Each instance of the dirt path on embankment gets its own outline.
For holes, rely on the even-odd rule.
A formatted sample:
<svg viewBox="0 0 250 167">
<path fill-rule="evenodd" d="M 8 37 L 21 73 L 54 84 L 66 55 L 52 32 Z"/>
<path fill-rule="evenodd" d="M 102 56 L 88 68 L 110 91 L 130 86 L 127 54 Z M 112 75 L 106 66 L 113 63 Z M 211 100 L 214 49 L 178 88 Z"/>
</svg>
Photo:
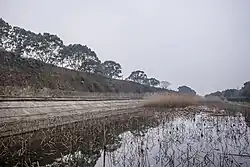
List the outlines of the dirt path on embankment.
<svg viewBox="0 0 250 167">
<path fill-rule="evenodd" d="M 130 113 L 137 112 L 137 108 L 139 108 L 142 104 L 143 100 L 114 100 L 110 101 L 10 101 L 0 102 L 0 136 L 6 136 L 14 134 L 18 134 L 36 130 L 43 128 L 46 128 L 75 122 L 87 119 L 91 119 L 113 115 L 118 115 L 122 113 Z"/>
</svg>

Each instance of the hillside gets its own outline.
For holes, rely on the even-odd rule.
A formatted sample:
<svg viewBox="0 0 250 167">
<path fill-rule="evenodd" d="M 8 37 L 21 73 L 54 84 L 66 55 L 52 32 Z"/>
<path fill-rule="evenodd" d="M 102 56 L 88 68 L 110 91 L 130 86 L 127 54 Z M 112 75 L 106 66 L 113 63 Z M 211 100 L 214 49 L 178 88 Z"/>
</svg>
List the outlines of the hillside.
<svg viewBox="0 0 250 167">
<path fill-rule="evenodd" d="M 0 51 L 0 95 L 15 95 L 17 90 L 21 90 L 29 88 L 29 91 L 35 91 L 43 89 L 62 91 L 92 92 L 125 92 L 123 93 L 132 92 L 136 93 L 147 92 L 153 92 L 162 91 L 165 89 L 156 88 L 144 85 L 130 81 L 119 80 L 115 79 L 111 79 L 100 75 L 94 74 L 88 74 L 86 73 L 59 67 L 39 61 L 34 59 L 28 58 L 24 58 L 12 52 L 8 52 L 2 49 Z"/>
</svg>

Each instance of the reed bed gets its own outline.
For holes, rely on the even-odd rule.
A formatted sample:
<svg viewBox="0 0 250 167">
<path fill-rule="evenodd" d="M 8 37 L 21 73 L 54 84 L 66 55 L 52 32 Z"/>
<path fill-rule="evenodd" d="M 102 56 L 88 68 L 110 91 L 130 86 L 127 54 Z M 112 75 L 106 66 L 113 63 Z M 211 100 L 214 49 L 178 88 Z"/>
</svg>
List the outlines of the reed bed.
<svg viewBox="0 0 250 167">
<path fill-rule="evenodd" d="M 71 166 L 82 166 L 86 167 L 103 166 L 110 167 L 157 166 L 245 166 L 249 165 L 249 129 L 244 121 L 244 117 L 215 117 L 211 116 L 203 117 L 197 115 L 199 111 L 196 106 L 192 107 L 185 107 L 190 109 L 189 110 L 174 108 L 141 108 L 141 111 L 132 114 L 130 113 L 96 119 L 86 120 L 79 122 L 50 128 L 19 135 L 0 138 L 0 166 L 48 166 L 52 167 Z M 203 142 L 214 143 L 205 145 Z"/>
<path fill-rule="evenodd" d="M 159 107 L 174 108 L 178 108 L 190 106 L 194 105 L 198 105 L 202 100 L 202 98 L 197 96 L 194 96 L 183 94 L 166 93 L 164 94 L 156 95 L 148 97 L 145 101 L 144 105 L 142 106 L 147 107 Z"/>
</svg>

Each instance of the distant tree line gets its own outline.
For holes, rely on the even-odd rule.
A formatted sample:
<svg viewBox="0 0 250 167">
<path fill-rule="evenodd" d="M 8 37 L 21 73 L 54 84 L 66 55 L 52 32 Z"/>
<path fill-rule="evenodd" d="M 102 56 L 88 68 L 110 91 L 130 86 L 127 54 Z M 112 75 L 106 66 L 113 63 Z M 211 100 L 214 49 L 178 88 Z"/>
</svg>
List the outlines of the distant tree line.
<svg viewBox="0 0 250 167">
<path fill-rule="evenodd" d="M 78 44 L 74 44 L 64 45 L 63 41 L 57 36 L 48 33 L 38 34 L 26 30 L 19 27 L 12 26 L 0 18 L 0 48 L 4 48 L 5 50 L 15 52 L 19 54 L 23 57 L 36 59 L 46 63 L 52 64 L 56 66 L 67 68 L 88 73 L 96 74 L 104 76 L 110 78 L 122 78 L 122 68 L 120 64 L 114 61 L 110 60 L 102 62 L 100 60 L 95 52 L 85 45 Z M 138 70 L 133 72 L 128 76 L 127 80 L 154 87 L 159 86 L 166 89 L 170 84 L 169 82 L 165 81 L 160 82 L 160 81 L 154 78 L 148 78 L 144 71 Z"/>
<path fill-rule="evenodd" d="M 206 95 L 206 97 L 213 96 L 215 96 L 228 99 L 236 99 L 237 101 L 237 99 L 241 100 L 239 99 L 244 99 L 244 98 L 249 100 L 250 98 L 250 81 L 247 82 L 246 81 L 241 89 L 227 89 L 223 91 L 217 91 Z"/>
<path fill-rule="evenodd" d="M 183 94 L 196 95 L 196 91 L 189 87 L 184 85 L 185 86 L 182 86 L 178 87 L 178 92 Z"/>
</svg>

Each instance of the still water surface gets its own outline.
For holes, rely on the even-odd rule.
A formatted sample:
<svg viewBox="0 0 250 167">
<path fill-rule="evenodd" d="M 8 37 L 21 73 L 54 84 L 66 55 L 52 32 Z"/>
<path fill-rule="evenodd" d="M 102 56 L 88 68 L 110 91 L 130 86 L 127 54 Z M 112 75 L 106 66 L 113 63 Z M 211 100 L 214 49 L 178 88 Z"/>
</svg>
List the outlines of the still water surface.
<svg viewBox="0 0 250 167">
<path fill-rule="evenodd" d="M 233 114 L 223 113 L 215 115 L 208 112 L 188 112 L 178 111 L 174 112 L 150 111 L 146 111 L 132 115 L 125 115 L 117 117 L 79 123 L 57 128 L 49 129 L 34 133 L 16 137 L 6 153 L 1 155 L 0 164 L 7 166 L 14 163 L 20 166 L 27 164 L 35 166 L 66 166 L 100 167 L 104 166 L 109 167 L 148 167 L 177 166 L 250 166 L 250 138 L 249 115 L 235 112 Z M 4 139 L 3 143 L 11 142 L 11 139 Z M 8 154 L 11 150 L 13 154 Z"/>
</svg>

